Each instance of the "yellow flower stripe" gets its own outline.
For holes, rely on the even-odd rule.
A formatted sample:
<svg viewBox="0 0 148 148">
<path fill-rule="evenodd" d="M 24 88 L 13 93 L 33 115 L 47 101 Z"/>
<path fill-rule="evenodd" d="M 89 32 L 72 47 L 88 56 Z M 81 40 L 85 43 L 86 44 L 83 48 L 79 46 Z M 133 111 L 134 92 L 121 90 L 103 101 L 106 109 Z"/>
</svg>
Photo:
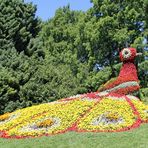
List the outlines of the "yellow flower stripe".
<svg viewBox="0 0 148 148">
<path fill-rule="evenodd" d="M 78 126 L 78 130 L 116 130 L 130 126 L 135 122 L 136 118 L 132 111 L 131 107 L 129 106 L 128 102 L 127 102 L 123 100 L 115 100 L 107 98 L 105 98 L 90 111 L 88 115 L 85 116 L 79 121 Z M 114 115 L 115 121 L 117 117 L 119 117 L 123 120 L 122 121 L 121 123 L 117 123 L 107 124 L 101 123 L 101 122 L 96 125 L 93 124 L 93 121 L 103 115 L 104 116 L 108 117 L 108 113 Z M 110 115 L 109 115 L 110 118 L 112 116 Z"/>
<path fill-rule="evenodd" d="M 148 105 L 146 105 L 142 102 L 138 100 L 132 100 L 132 102 L 138 111 L 140 115 L 142 120 L 147 121 L 148 119 Z"/>
</svg>

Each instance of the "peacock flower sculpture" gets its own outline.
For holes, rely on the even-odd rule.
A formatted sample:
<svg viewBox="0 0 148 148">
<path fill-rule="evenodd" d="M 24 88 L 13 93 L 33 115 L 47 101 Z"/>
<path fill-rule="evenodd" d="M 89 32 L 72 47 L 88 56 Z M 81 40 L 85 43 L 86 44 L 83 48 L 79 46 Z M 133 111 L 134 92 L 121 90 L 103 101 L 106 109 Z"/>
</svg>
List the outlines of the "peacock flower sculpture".
<svg viewBox="0 0 148 148">
<path fill-rule="evenodd" d="M 22 109 L 17 110 L 11 113 L 7 113 L 0 116 L 0 137 L 5 138 L 27 138 L 32 137 L 47 136 L 56 134 L 60 133 L 64 133 L 68 131 L 85 132 L 117 132 L 124 131 L 139 127 L 141 123 L 148 123 L 148 105 L 143 104 L 139 99 L 131 94 L 139 90 L 139 84 L 136 67 L 135 68 L 134 61 L 136 55 L 138 55 L 135 48 L 124 48 L 120 53 L 120 58 L 123 63 L 122 67 L 120 71 L 119 75 L 116 80 L 106 83 L 99 91 L 86 94 L 78 95 L 67 98 L 61 99 L 57 101 L 29 107 Z"/>
<path fill-rule="evenodd" d="M 104 87 L 99 90 L 100 92 L 101 90 L 102 94 L 104 93 L 111 93 L 128 94 L 132 94 L 140 89 L 139 82 L 137 74 L 136 66 L 134 64 L 134 60 L 137 55 L 141 55 L 141 53 L 137 53 L 135 48 L 124 48 L 120 53 L 120 58 L 123 63 L 122 67 L 120 71 L 119 75 L 116 80 L 110 82 L 105 84 Z"/>
</svg>

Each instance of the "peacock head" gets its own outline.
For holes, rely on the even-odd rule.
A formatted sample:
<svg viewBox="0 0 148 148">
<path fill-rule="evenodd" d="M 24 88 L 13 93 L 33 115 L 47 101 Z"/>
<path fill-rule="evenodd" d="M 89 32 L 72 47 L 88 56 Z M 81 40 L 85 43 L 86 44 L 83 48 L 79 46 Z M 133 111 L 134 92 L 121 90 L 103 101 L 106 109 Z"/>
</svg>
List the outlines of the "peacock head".
<svg viewBox="0 0 148 148">
<path fill-rule="evenodd" d="M 120 55 L 120 57 L 121 61 L 125 62 L 125 61 L 129 62 L 127 61 L 133 61 L 134 60 L 136 56 L 143 54 L 141 53 L 137 53 L 136 48 L 128 47 L 130 48 L 125 48 L 121 50 Z"/>
</svg>

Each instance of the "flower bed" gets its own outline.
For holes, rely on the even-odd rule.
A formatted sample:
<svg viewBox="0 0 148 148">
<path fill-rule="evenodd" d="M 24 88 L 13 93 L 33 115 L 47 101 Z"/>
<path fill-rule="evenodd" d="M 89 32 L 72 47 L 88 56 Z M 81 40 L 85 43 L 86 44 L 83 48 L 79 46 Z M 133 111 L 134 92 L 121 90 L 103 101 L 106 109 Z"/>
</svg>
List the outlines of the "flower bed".
<svg viewBox="0 0 148 148">
<path fill-rule="evenodd" d="M 134 114 L 132 109 L 129 104 L 126 100 L 117 100 L 106 98 L 105 98 L 91 110 L 91 112 L 87 114 L 78 122 L 78 127 L 77 125 L 78 131 L 111 131 L 123 129 L 129 127 L 131 127 L 136 121 L 138 117 Z"/>
<path fill-rule="evenodd" d="M 39 136 L 45 134 L 54 134 L 67 131 L 68 128 L 83 114 L 90 108 L 94 105 L 96 101 L 90 101 L 78 99 L 72 99 L 74 100 L 66 101 L 56 102 L 56 104 L 52 103 L 44 104 L 37 106 L 32 107 L 17 111 L 15 111 L 20 113 L 20 117 L 11 121 L 8 122 L 1 126 L 0 130 L 4 130 L 8 132 L 6 137 L 25 137 L 32 136 L 34 137 Z"/>
<path fill-rule="evenodd" d="M 143 121 L 144 122 L 148 122 L 148 105 L 143 104 L 140 100 L 132 100 L 132 102 L 136 108 L 139 113 L 141 118 Z"/>
<path fill-rule="evenodd" d="M 137 72 L 136 68 L 134 64 L 134 59 L 137 54 L 135 48 L 124 48 L 120 53 L 120 57 L 123 64 L 118 77 L 114 80 L 107 83 L 96 92 L 79 95 L 73 96 L 69 98 L 65 98 L 55 102 L 43 104 L 18 110 L 12 113 L 7 113 L 0 116 L 0 137 L 7 138 L 19 138 L 36 137 L 44 135 L 51 135 L 68 131 L 72 131 L 83 132 L 87 131 L 100 132 L 100 131 L 107 132 L 114 132 L 123 131 L 138 127 L 143 122 L 148 122 L 148 105 L 144 105 L 138 98 L 124 94 L 130 94 L 138 91 L 140 87 L 138 81 Z"/>
<path fill-rule="evenodd" d="M 12 113 L 8 113 L 0 116 L 0 137 L 7 138 L 19 138 L 36 137 L 44 135 L 52 135 L 69 131 L 86 132 L 84 131 L 101 132 L 99 131 L 108 132 L 112 132 L 123 131 L 138 127 L 142 122 L 148 122 L 148 106 L 144 105 L 138 98 L 131 96 L 126 96 L 119 94 L 111 93 L 104 97 L 100 97 L 96 91 L 95 93 L 91 93 L 72 97 L 49 103 L 34 106 L 23 109 L 18 110 Z"/>
</svg>

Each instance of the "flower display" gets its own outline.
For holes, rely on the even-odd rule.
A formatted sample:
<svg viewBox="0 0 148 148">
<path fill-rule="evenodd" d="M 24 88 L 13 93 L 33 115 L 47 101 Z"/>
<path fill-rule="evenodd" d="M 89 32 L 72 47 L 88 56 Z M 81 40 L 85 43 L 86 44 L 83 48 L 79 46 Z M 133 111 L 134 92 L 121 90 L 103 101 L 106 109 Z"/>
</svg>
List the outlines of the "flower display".
<svg viewBox="0 0 148 148">
<path fill-rule="evenodd" d="M 106 92 L 113 93 L 111 92 L 122 94 L 126 94 L 133 93 L 139 90 L 140 89 L 139 82 L 137 74 L 136 66 L 134 64 L 134 58 L 136 57 L 137 53 L 135 48 L 124 48 L 120 53 L 120 58 L 122 62 L 123 60 L 123 64 L 120 70 L 119 76 L 115 79 L 113 79 L 102 86 L 98 91 L 101 92 Z"/>
<path fill-rule="evenodd" d="M 144 121 L 142 122 L 148 122 L 148 105 L 143 104 L 141 101 L 137 100 L 132 100 L 132 102 L 136 108 L 140 115 L 142 120 Z"/>
<path fill-rule="evenodd" d="M 136 68 L 133 62 L 134 58 L 136 55 L 136 49 L 132 48 L 124 48 L 120 53 L 120 57 L 123 62 L 123 65 L 120 71 L 118 78 L 110 81 L 105 84 L 98 92 L 94 92 L 80 95 L 80 94 L 68 98 L 64 98 L 50 103 L 46 103 L 29 107 L 22 109 L 17 110 L 11 113 L 7 113 L 0 116 L 0 137 L 7 138 L 22 138 L 37 137 L 45 135 L 52 135 L 69 131 L 86 132 L 90 131 L 93 132 L 115 132 L 124 131 L 139 127 L 141 123 L 148 122 L 148 105 L 143 104 L 138 98 L 130 95 L 128 95 L 140 89 L 137 73 Z"/>
<path fill-rule="evenodd" d="M 48 118 L 36 124 L 36 128 L 45 128 L 50 127 L 55 123 L 54 119 L 52 119 Z"/>
<path fill-rule="evenodd" d="M 4 125 L 6 126 L 6 124 L 19 117 L 19 114 L 17 113 L 7 113 L 5 114 L 0 116 L 1 119 L 0 122 L 1 127 L 0 125 L 0 131 L 3 124 Z"/>
<path fill-rule="evenodd" d="M 120 57 L 121 61 L 129 61 L 134 60 L 135 56 L 136 58 L 136 53 L 137 53 L 135 48 L 126 48 L 122 49 L 122 51 L 120 53 Z"/>
<path fill-rule="evenodd" d="M 134 114 L 132 109 L 127 101 L 119 100 L 114 100 L 109 98 L 105 98 L 91 110 L 91 114 L 89 113 L 81 119 L 78 123 L 78 131 L 84 130 L 89 131 L 110 131 L 123 129 L 129 127 L 131 127 L 136 121 L 138 117 Z"/>
<path fill-rule="evenodd" d="M 138 98 L 131 96 L 125 96 L 117 94 L 109 94 L 111 95 L 101 97 L 97 95 L 99 93 L 90 93 L 82 95 L 75 97 L 62 99 L 58 101 L 43 104 L 30 107 L 23 109 L 18 110 L 12 113 L 5 114 L 0 117 L 0 132 L 0 136 L 4 138 L 19 138 L 36 137 L 44 135 L 52 135 L 69 131 L 86 132 L 90 131 L 95 132 L 99 132 L 101 131 L 106 132 L 110 132 L 123 131 L 138 127 L 143 122 L 148 122 L 148 106 L 144 105 Z"/>
<path fill-rule="evenodd" d="M 2 125 L 0 128 L 1 132 L 2 131 L 6 130 L 8 137 L 21 137 L 32 136 L 34 137 L 39 136 L 45 134 L 54 134 L 63 132 L 67 131 L 68 128 L 71 127 L 74 122 L 78 119 L 80 115 L 82 115 L 89 109 L 94 106 L 94 104 L 99 100 L 88 101 L 90 100 L 82 100 L 82 98 L 76 98 L 72 99 L 68 99 L 56 101 L 59 102 L 55 104 L 53 103 L 48 103 L 36 106 L 30 107 L 21 110 L 15 111 L 20 113 L 20 117 Z"/>
<path fill-rule="evenodd" d="M 108 120 L 112 122 L 113 121 L 117 121 L 120 117 L 117 112 L 113 113 L 114 112 L 109 112 L 105 114 L 105 118 Z"/>
</svg>

